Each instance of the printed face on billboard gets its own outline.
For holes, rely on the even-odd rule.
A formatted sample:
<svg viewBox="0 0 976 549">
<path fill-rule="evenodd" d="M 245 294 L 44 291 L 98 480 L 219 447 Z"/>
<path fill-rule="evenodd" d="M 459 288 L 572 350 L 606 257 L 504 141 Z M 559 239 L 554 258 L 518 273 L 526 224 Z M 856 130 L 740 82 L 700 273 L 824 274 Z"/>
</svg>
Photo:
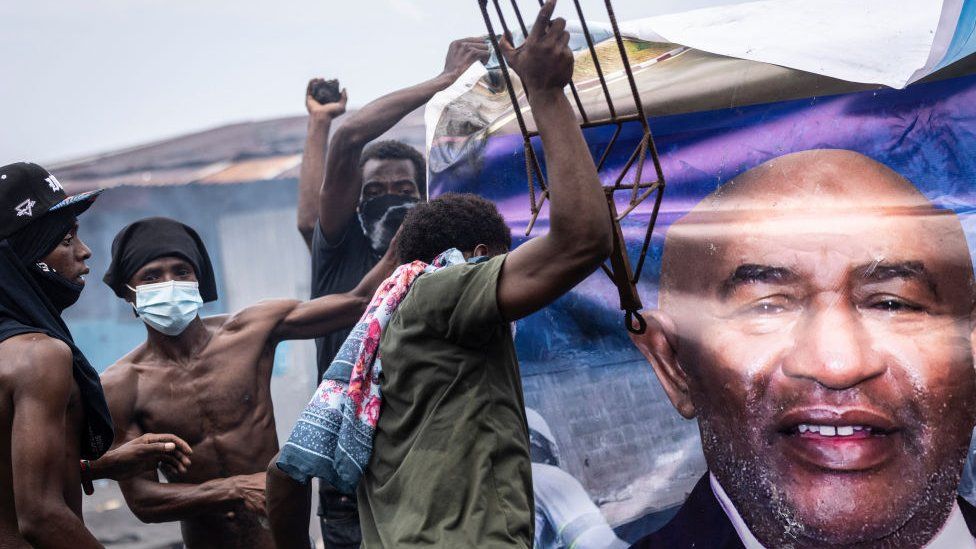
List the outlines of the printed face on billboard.
<svg viewBox="0 0 976 549">
<path fill-rule="evenodd" d="M 976 115 L 976 59 L 954 73 L 896 90 L 843 83 L 794 70 L 638 40 L 627 45 L 667 186 L 658 212 L 649 199 L 619 222 L 632 265 L 636 265 L 645 241 L 650 244 L 637 285 L 650 329 L 634 339 L 624 329 L 617 288 L 601 270 L 547 309 L 520 321 L 516 341 L 526 403 L 547 418 L 560 451 L 559 466 L 578 480 L 620 539 L 654 546 L 711 545 L 734 536 L 770 547 L 819 547 L 835 545 L 922 546 L 945 532 L 969 539 L 976 530 L 976 374 L 972 349 L 976 228 L 976 159 L 972 153 Z M 524 144 L 505 91 L 494 73 L 443 107 L 429 145 L 432 192 L 476 192 L 497 202 L 519 245 L 530 223 Z M 586 127 L 583 132 L 605 185 L 635 177 L 631 155 L 644 137 L 639 123 Z M 581 52 L 576 83 L 592 121 L 605 116 L 603 96 Z M 630 89 L 624 77 L 608 80 L 613 100 L 627 106 Z M 549 230 L 544 208 L 529 238 Z M 649 220 L 657 219 L 650 240 L 645 240 Z M 614 196 L 621 212 L 628 197 Z M 473 111 L 486 123 L 471 125 Z"/>
<path fill-rule="evenodd" d="M 929 540 L 949 516 L 976 416 L 976 382 L 972 353 L 973 268 L 963 229 L 953 213 L 934 207 L 911 183 L 882 164 L 859 153 L 842 150 L 811 150 L 773 158 L 724 184 L 668 229 L 662 259 L 658 310 L 654 312 L 647 333 L 633 340 L 652 365 L 673 406 L 686 418 L 697 418 L 707 465 L 753 533 L 767 546 L 845 544 L 883 540 L 902 546 Z"/>
</svg>

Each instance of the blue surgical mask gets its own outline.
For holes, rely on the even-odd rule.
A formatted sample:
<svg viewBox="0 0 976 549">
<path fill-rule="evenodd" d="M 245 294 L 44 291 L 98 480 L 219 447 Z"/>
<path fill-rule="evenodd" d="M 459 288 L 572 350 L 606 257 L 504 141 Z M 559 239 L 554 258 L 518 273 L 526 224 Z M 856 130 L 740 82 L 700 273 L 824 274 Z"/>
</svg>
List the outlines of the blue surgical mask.
<svg viewBox="0 0 976 549">
<path fill-rule="evenodd" d="M 141 285 L 131 289 L 136 293 L 136 302 L 134 306 L 137 315 L 150 327 L 168 336 L 176 336 L 182 333 L 191 322 L 196 318 L 203 303 L 199 290 L 197 282 L 170 281 L 158 283 Z"/>
</svg>

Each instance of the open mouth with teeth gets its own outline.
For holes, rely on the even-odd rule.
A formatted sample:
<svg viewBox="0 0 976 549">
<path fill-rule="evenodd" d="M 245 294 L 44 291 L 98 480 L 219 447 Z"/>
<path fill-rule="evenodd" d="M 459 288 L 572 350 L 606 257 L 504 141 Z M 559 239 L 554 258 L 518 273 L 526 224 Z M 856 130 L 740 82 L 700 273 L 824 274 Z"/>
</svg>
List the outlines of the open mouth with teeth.
<svg viewBox="0 0 976 549">
<path fill-rule="evenodd" d="M 779 424 L 778 439 L 786 456 L 821 471 L 855 472 L 875 468 L 896 458 L 902 450 L 903 441 L 898 426 L 892 418 L 883 414 L 859 410 L 839 411 L 829 410 L 802 410 L 787 414 Z"/>
<path fill-rule="evenodd" d="M 875 427 L 860 425 L 831 425 L 799 424 L 791 429 L 791 434 L 799 435 L 804 438 L 833 438 L 856 439 L 867 438 L 873 435 L 887 435 L 890 431 Z"/>
</svg>

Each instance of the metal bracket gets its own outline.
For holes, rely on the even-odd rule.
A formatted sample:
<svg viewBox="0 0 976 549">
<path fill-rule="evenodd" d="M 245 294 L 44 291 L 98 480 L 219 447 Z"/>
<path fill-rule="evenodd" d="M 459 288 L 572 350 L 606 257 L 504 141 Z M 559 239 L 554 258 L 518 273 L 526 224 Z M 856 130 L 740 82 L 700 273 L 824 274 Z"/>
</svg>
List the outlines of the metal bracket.
<svg viewBox="0 0 976 549">
<path fill-rule="evenodd" d="M 647 324 L 639 312 L 642 306 L 637 286 L 643 268 L 665 188 L 665 180 L 654 141 L 624 44 L 610 0 L 604 2 L 624 71 L 629 84 L 636 112 L 632 115 L 619 115 L 612 99 L 600 61 L 579 0 L 573 1 L 608 109 L 610 117 L 593 121 L 584 108 L 575 84 L 570 82 L 570 90 L 580 117 L 582 129 L 603 126 L 615 126 L 615 130 L 596 164 L 598 172 L 602 170 L 625 124 L 638 122 L 644 131 L 641 139 L 612 185 L 603 186 L 613 222 L 613 250 L 609 258 L 609 265 L 605 264 L 601 267 L 618 289 L 621 309 L 625 312 L 625 326 L 633 333 L 644 333 Z M 511 33 L 501 6 L 501 0 L 478 0 L 491 43 L 496 53 L 506 88 L 523 138 L 531 217 L 525 235 L 530 234 L 548 196 L 548 188 L 537 156 L 531 142 L 538 132 L 528 130 L 508 68 L 499 46 L 498 37 L 489 12 L 489 1 L 493 5 L 497 19 L 505 33 Z M 651 195 L 655 195 L 653 208 L 635 268 L 631 269 L 631 264 L 620 222 Z M 523 36 L 527 36 L 529 31 L 519 8 L 519 0 L 508 0 Z M 654 179 L 644 181 L 646 162 L 649 156 L 654 168 Z M 626 206 L 619 214 L 616 198 L 619 193 L 627 193 Z M 538 5 L 543 6 L 543 0 L 538 0 Z"/>
</svg>

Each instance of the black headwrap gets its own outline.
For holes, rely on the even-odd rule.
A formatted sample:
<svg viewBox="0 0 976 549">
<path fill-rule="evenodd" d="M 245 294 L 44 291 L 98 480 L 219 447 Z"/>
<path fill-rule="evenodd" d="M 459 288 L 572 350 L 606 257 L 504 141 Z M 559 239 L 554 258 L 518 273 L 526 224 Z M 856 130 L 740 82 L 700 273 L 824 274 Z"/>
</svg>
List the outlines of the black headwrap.
<svg viewBox="0 0 976 549">
<path fill-rule="evenodd" d="M 80 390 L 86 426 L 80 437 L 81 455 L 87 459 L 96 459 L 107 451 L 114 439 L 113 426 L 98 374 L 75 344 L 67 326 L 61 318 L 61 308 L 55 305 L 45 288 L 59 279 L 69 284 L 73 284 L 52 272 L 44 272 L 38 268 L 37 262 L 48 254 L 65 236 L 75 221 L 74 213 L 57 211 L 35 220 L 7 239 L 0 242 L 0 341 L 25 333 L 41 333 L 64 342 L 70 347 L 73 355 L 73 377 Z"/>
<path fill-rule="evenodd" d="M 186 225 L 172 219 L 161 217 L 153 217 L 134 222 L 122 229 L 115 238 L 112 245 L 112 262 L 102 280 L 121 298 L 126 298 L 126 285 L 133 275 L 146 264 L 161 257 L 174 256 L 183 258 L 193 266 L 198 280 L 200 293 L 204 303 L 217 300 L 217 290 L 212 264 L 206 248 L 196 231 Z"/>
</svg>

